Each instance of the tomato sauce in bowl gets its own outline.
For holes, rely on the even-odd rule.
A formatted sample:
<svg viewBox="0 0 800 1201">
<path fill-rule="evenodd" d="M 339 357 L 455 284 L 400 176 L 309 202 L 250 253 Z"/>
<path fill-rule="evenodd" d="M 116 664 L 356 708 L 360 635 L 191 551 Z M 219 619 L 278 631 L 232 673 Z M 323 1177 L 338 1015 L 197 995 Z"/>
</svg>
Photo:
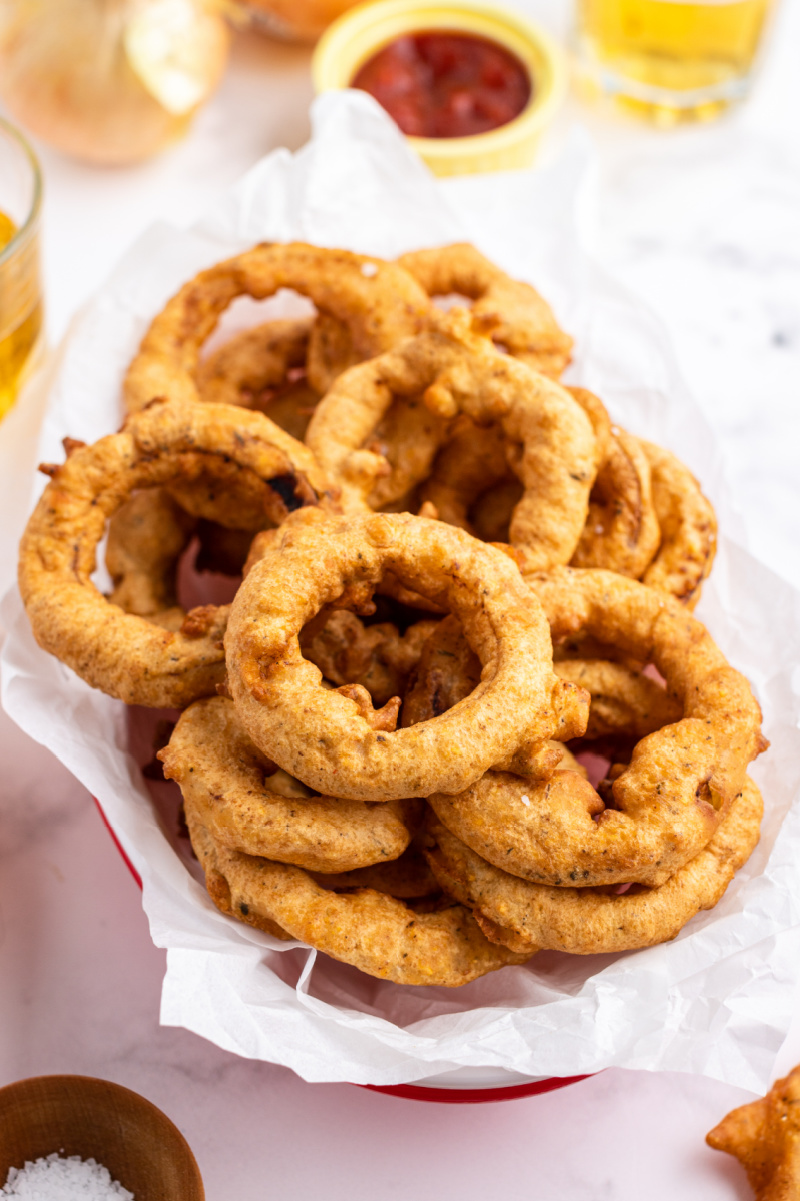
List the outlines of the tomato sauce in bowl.
<svg viewBox="0 0 800 1201">
<path fill-rule="evenodd" d="M 425 138 L 460 138 L 488 132 L 511 122 L 524 110 L 533 93 L 533 84 L 527 68 L 515 55 L 497 42 L 472 34 L 444 31 L 425 31 L 406 34 L 393 40 L 365 62 L 352 79 L 351 86 L 370 93 L 393 118 L 404 135 Z"/>
</svg>

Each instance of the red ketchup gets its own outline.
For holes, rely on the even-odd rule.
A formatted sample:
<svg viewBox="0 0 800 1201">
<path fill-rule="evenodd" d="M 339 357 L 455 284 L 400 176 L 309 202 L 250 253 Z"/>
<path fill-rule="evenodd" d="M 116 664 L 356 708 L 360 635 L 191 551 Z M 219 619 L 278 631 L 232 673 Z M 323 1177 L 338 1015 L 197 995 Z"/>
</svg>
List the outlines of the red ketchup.
<svg viewBox="0 0 800 1201">
<path fill-rule="evenodd" d="M 526 107 L 532 91 L 531 79 L 523 63 L 501 45 L 485 38 L 460 33 L 443 31 L 409 34 L 392 41 L 364 64 L 353 78 L 351 86 L 368 92 L 383 106 L 406 135 L 429 138 L 463 137 L 487 132 L 509 123 Z"/>
</svg>

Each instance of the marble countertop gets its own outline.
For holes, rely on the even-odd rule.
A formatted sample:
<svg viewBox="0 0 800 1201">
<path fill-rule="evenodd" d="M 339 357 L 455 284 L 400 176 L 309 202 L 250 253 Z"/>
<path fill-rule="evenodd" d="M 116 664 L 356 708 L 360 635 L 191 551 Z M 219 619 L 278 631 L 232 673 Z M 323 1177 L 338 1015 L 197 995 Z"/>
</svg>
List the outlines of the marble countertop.
<svg viewBox="0 0 800 1201">
<path fill-rule="evenodd" d="M 35 1074 L 73 1072 L 112 1078 L 146 1095 L 177 1123 L 196 1152 L 210 1201 L 327 1197 L 334 1201 L 503 1197 L 574 1201 L 625 1201 L 642 1192 L 654 1201 L 722 1201 L 751 1195 L 738 1164 L 705 1148 L 702 1136 L 731 1108 L 751 1095 L 704 1078 L 611 1070 L 558 1093 L 491 1106 L 430 1106 L 340 1085 L 308 1085 L 284 1068 L 240 1060 L 182 1030 L 158 1027 L 164 953 L 152 946 L 136 888 L 85 792 L 45 750 L 29 741 L 0 713 L 0 1084 Z M 577 120 L 589 129 L 595 149 L 594 184 L 585 206 L 583 234 L 603 266 L 657 310 L 673 339 L 684 374 L 722 443 L 728 474 L 756 552 L 776 570 L 800 584 L 797 529 L 800 512 L 800 148 L 796 127 L 800 87 L 793 49 L 800 43 L 800 0 L 786 0 L 775 23 L 761 77 L 749 106 L 716 125 L 664 134 L 570 103 L 550 138 L 553 151 Z M 223 87 L 182 144 L 158 160 L 133 169 L 103 172 L 71 163 L 40 147 L 47 183 L 44 242 L 50 339 L 53 345 L 132 240 L 156 218 L 189 222 L 260 156 L 279 144 L 297 147 L 306 139 L 310 88 L 307 51 L 241 35 Z M 12 414 L 0 428 L 0 587 L 13 577 L 15 542 L 24 519 L 37 416 L 34 405 Z M 562 6 L 529 0 L 527 6 L 558 31 Z M 780 1058 L 780 1070 L 800 1059 L 800 1040 L 793 1031 Z"/>
</svg>

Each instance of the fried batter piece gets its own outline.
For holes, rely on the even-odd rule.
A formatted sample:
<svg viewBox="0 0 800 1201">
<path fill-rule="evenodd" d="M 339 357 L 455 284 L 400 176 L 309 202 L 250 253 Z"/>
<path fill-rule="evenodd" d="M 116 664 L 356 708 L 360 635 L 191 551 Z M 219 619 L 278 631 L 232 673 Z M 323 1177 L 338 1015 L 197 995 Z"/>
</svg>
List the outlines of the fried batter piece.
<svg viewBox="0 0 800 1201">
<path fill-rule="evenodd" d="M 469 244 L 463 243 L 436 248 L 414 251 L 401 256 L 398 261 L 422 286 L 430 297 L 460 295 L 472 301 L 472 312 L 478 317 L 492 321 L 492 337 L 512 355 L 545 375 L 557 378 L 570 361 L 572 340 L 558 325 L 549 305 L 531 285 L 513 279 Z"/>
<path fill-rule="evenodd" d="M 706 1140 L 711 1147 L 732 1154 L 742 1163 L 758 1201 L 796 1201 L 800 1193 L 800 1066 L 794 1068 L 787 1077 L 777 1081 L 764 1098 L 733 1110 L 707 1135 Z"/>
<path fill-rule="evenodd" d="M 428 862 L 442 889 L 462 903 L 470 906 L 487 937 L 519 952 L 529 949 L 552 949 L 576 954 L 615 953 L 654 945 L 674 938 L 699 910 L 714 908 L 757 844 L 763 807 L 760 791 L 749 777 L 742 793 L 734 801 L 706 847 L 660 886 L 649 888 L 636 885 L 622 893 L 611 887 L 546 886 L 518 878 L 484 860 L 436 819 L 429 819 L 423 844 Z"/>
<path fill-rule="evenodd" d="M 200 399 L 197 380 L 201 347 L 214 330 L 222 313 L 240 294 L 263 300 L 286 287 L 310 298 L 321 313 L 329 313 L 346 324 L 353 349 L 359 360 L 383 353 L 401 339 L 415 334 L 423 327 L 430 305 L 425 293 L 408 273 L 393 263 L 341 250 L 325 249 L 301 243 L 277 244 L 263 244 L 201 272 L 178 292 L 152 322 L 127 373 L 123 389 L 127 409 L 133 413 L 159 397 L 195 402 Z M 321 393 L 313 376 L 309 363 L 309 383 Z"/>
<path fill-rule="evenodd" d="M 192 843 L 205 872 L 209 895 L 220 910 L 272 935 L 296 938 L 342 962 L 349 963 L 372 976 L 402 984 L 457 987 L 504 966 L 525 963 L 531 953 L 519 955 L 486 939 L 468 908 L 455 904 L 431 913 L 419 913 L 394 897 L 366 888 L 340 894 L 322 887 L 304 870 L 222 848 L 208 832 L 191 800 L 186 807 L 186 817 Z"/>
<path fill-rule="evenodd" d="M 279 781 L 276 765 L 266 760 L 243 732 L 230 699 L 215 697 L 195 703 L 182 713 L 167 746 L 158 753 L 166 777 L 179 783 L 185 803 L 189 801 L 219 846 L 322 872 L 346 872 L 395 859 L 408 847 L 416 813 L 413 803 L 397 801 L 376 805 L 314 795 L 288 777 Z"/>
<path fill-rule="evenodd" d="M 278 537 L 249 571 L 233 603 L 225 644 L 230 691 L 244 728 L 265 755 L 318 792 L 361 800 L 423 796 L 432 791 L 458 791 L 493 764 L 514 760 L 519 771 L 538 771 L 540 744 L 557 735 L 565 740 L 584 731 L 588 705 L 586 693 L 554 675 L 547 622 L 514 565 L 505 555 L 448 525 L 407 514 L 374 514 L 336 519 L 309 510 L 290 516 Z M 318 668 L 303 658 L 297 637 L 312 618 L 330 603 L 357 609 L 371 606 L 374 588 L 389 570 L 405 585 L 456 613 L 485 670 L 480 686 L 450 712 L 407 729 L 396 729 L 399 697 L 375 711 L 368 691 L 357 683 L 326 691 Z"/>
</svg>

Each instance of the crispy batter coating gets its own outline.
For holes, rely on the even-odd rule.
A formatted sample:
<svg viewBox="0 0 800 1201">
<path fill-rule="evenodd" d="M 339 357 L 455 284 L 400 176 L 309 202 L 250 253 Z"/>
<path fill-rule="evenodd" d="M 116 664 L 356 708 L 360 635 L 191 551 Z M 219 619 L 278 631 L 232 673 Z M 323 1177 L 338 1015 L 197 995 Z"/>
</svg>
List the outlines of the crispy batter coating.
<svg viewBox="0 0 800 1201">
<path fill-rule="evenodd" d="M 574 954 L 612 953 L 650 946 L 672 939 L 698 911 L 716 906 L 738 869 L 746 862 L 758 842 L 763 805 L 759 789 L 748 777 L 743 792 L 735 799 L 706 847 L 663 884 L 653 888 L 635 886 L 621 894 L 611 887 L 554 887 L 523 880 L 484 860 L 433 817 L 426 826 L 425 852 L 430 866 L 444 891 L 470 907 L 489 938 L 522 953 L 526 948 L 562 950 Z"/>
<path fill-rule="evenodd" d="M 192 801 L 187 802 L 186 816 L 192 842 L 205 872 L 209 895 L 221 911 L 275 935 L 277 929 L 373 976 L 403 984 L 457 987 L 506 965 L 524 963 L 531 953 L 518 955 L 486 939 L 468 908 L 456 905 L 431 913 L 417 913 L 398 899 L 368 888 L 340 894 L 322 887 L 304 870 L 222 848 L 205 828 Z"/>
<path fill-rule="evenodd" d="M 407 848 L 412 834 L 407 823 L 414 817 L 401 801 L 375 805 L 320 796 L 304 796 L 302 787 L 291 790 L 295 795 L 285 796 L 278 781 L 273 788 L 276 765 L 269 763 L 244 734 L 231 702 L 222 696 L 199 701 L 185 710 L 175 727 L 167 747 L 158 752 L 167 778 L 177 780 L 186 804 L 189 800 L 219 846 L 322 872 L 345 872 L 395 859 Z"/>
<path fill-rule="evenodd" d="M 227 609 L 193 611 L 179 631 L 166 630 L 143 617 L 127 613 L 104 598 L 90 580 L 96 566 L 96 551 L 108 520 L 137 490 L 172 485 L 179 480 L 197 481 L 220 459 L 252 477 L 278 519 L 290 508 L 316 500 L 327 484 L 309 452 L 261 415 L 221 406 L 189 406 L 159 402 L 131 419 L 122 431 L 75 450 L 55 472 L 26 527 L 20 546 L 19 587 L 37 641 L 92 685 L 127 702 L 158 707 L 182 707 L 200 696 L 212 694 L 225 676 L 221 640 L 227 618 Z M 212 504 L 208 516 L 217 516 Z"/>
<path fill-rule="evenodd" d="M 196 380 L 201 346 L 214 330 L 223 311 L 242 293 L 261 300 L 286 287 L 309 297 L 321 312 L 333 314 L 347 325 L 355 352 L 362 360 L 384 352 L 402 338 L 415 334 L 422 326 L 430 306 L 426 295 L 409 274 L 393 263 L 341 250 L 324 249 L 300 243 L 261 245 L 201 272 L 178 292 L 153 321 L 127 373 L 123 390 L 128 411 L 136 411 L 158 397 L 195 402 L 200 398 Z"/>
<path fill-rule="evenodd" d="M 731 668 L 702 625 L 675 602 L 652 589 L 610 572 L 564 569 L 528 578 L 548 615 L 554 636 L 582 630 L 656 667 L 682 710 L 683 717 L 637 742 L 630 763 L 614 778 L 607 806 L 587 782 L 560 771 L 549 780 L 528 782 L 502 772 L 490 772 L 459 795 L 432 794 L 428 799 L 440 820 L 482 857 L 525 880 L 557 886 L 579 883 L 583 886 L 636 882 L 654 887 L 664 882 L 705 847 L 734 798 L 743 790 L 748 764 L 768 745 L 760 733 L 760 710 L 744 677 Z"/>
<path fill-rule="evenodd" d="M 476 316 L 492 320 L 494 340 L 506 348 L 509 353 L 544 374 L 557 379 L 571 359 L 572 340 L 558 325 L 549 305 L 530 284 L 514 280 L 471 245 L 464 243 L 407 253 L 398 259 L 399 264 L 414 276 L 431 297 L 458 294 L 472 301 L 472 310 Z"/>
<path fill-rule="evenodd" d="M 711 1147 L 732 1154 L 742 1163 L 758 1201 L 796 1201 L 800 1193 L 800 1065 L 786 1077 L 777 1081 L 764 1098 L 733 1110 L 707 1135 L 706 1140 Z"/>
<path fill-rule="evenodd" d="M 587 516 L 589 492 L 597 471 L 597 442 L 585 412 L 561 386 L 494 349 L 490 341 L 472 329 L 466 312 L 455 310 L 431 319 L 431 329 L 380 357 L 346 372 L 321 401 L 307 431 L 307 441 L 328 474 L 340 481 L 345 512 L 363 512 L 377 480 L 390 468 L 379 447 L 371 449 L 375 432 L 396 398 L 421 398 L 445 423 L 462 412 L 478 424 L 498 424 L 508 445 L 516 448 L 511 466 L 525 488 L 511 520 L 510 538 L 530 571 L 570 561 Z M 405 492 L 427 474 L 436 448 L 433 437 L 426 444 L 427 467 L 403 478 Z"/>
<path fill-rule="evenodd" d="M 703 494 L 696 479 L 680 460 L 670 452 L 652 443 L 639 439 L 640 444 L 651 466 L 653 500 L 661 531 L 661 543 L 657 555 L 643 576 L 644 583 L 673 595 L 691 609 L 699 600 L 702 583 L 710 573 L 716 550 L 717 521 L 713 507 Z"/>
<path fill-rule="evenodd" d="M 230 691 L 247 733 L 270 759 L 317 791 L 362 800 L 423 796 L 432 791 L 457 792 L 492 765 L 517 756 L 520 771 L 534 761 L 542 742 L 556 734 L 568 738 L 584 730 L 589 698 L 553 674 L 547 621 L 509 558 L 448 525 L 407 514 L 387 514 L 335 519 L 309 510 L 290 516 L 281 535 L 249 571 L 233 603 L 226 639 Z M 322 687 L 320 670 L 303 658 L 297 638 L 301 630 L 325 605 L 335 602 L 346 608 L 369 604 L 376 585 L 388 570 L 403 584 L 455 612 L 484 667 L 484 677 L 474 692 L 446 714 L 408 729 L 395 730 L 399 697 L 375 712 L 367 690 L 350 684 L 333 692 Z"/>
<path fill-rule="evenodd" d="M 305 657 L 319 668 L 324 677 L 336 685 L 359 684 L 366 688 L 376 706 L 381 707 L 393 697 L 403 696 L 410 673 L 417 664 L 423 644 L 436 625 L 436 621 L 421 621 L 411 625 L 402 636 L 393 623 L 380 623 L 367 626 L 352 612 L 342 609 L 331 612 L 321 629 L 314 629 L 316 622 L 300 634 L 300 647 Z"/>
</svg>

